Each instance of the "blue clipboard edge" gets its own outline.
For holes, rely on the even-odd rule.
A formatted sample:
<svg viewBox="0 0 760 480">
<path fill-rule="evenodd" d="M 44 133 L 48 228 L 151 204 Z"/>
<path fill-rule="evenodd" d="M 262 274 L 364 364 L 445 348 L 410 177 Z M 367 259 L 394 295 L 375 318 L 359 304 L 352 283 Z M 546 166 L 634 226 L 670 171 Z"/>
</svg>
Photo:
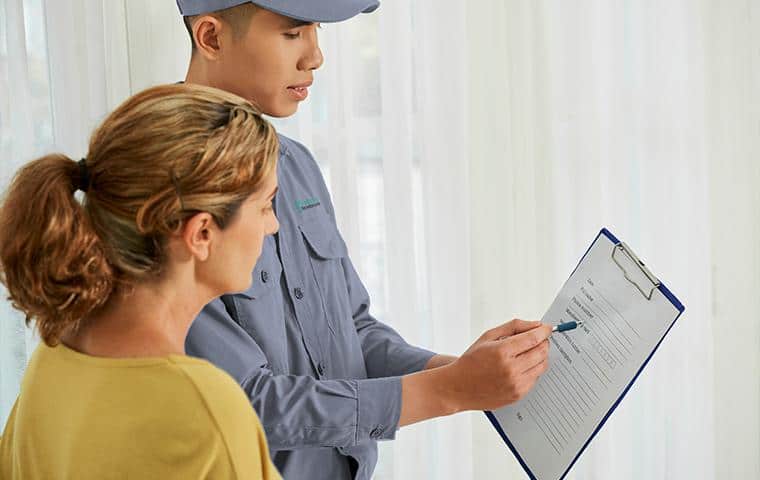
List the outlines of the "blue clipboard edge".
<svg viewBox="0 0 760 480">
<path fill-rule="evenodd" d="M 568 467 L 558 480 L 563 480 L 588 446 L 593 439 L 599 432 L 638 378 L 676 322 L 684 312 L 685 308 L 681 302 L 661 283 L 659 289 L 663 294 L 673 305 L 679 312 L 671 324 L 632 379 L 589 437 Z M 537 480 L 537 478 L 530 469 L 518 452 L 491 411 L 484 411 L 486 416 L 502 438 L 525 471 L 531 480 Z M 604 235 L 615 244 L 621 243 L 607 228 L 602 228 L 580 260 L 573 271 L 570 276 L 574 274 L 590 250 L 602 234 Z"/>
<path fill-rule="evenodd" d="M 535 476 L 519 454 L 505 433 L 502 429 L 500 424 L 491 411 L 485 411 L 484 413 L 500 435 L 511 451 L 531 480 L 537 480 Z"/>
</svg>

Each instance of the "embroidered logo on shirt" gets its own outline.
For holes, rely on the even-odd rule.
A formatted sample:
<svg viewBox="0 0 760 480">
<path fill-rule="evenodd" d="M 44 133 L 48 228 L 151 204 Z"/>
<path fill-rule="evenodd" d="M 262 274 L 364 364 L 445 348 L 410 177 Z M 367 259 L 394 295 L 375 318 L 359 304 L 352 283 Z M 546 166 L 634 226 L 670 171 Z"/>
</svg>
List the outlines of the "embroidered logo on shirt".
<svg viewBox="0 0 760 480">
<path fill-rule="evenodd" d="M 302 210 L 306 210 L 320 205 L 322 203 L 316 198 L 309 198 L 302 200 L 298 200 L 294 203 L 296 203 L 296 208 Z"/>
</svg>

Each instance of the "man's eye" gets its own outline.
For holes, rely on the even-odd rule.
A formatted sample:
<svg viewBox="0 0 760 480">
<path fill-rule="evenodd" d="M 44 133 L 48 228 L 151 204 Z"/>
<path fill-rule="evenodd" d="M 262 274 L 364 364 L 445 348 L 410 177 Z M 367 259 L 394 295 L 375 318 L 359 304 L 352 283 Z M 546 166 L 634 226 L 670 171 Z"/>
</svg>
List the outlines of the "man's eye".
<svg viewBox="0 0 760 480">
<path fill-rule="evenodd" d="M 296 39 L 300 37 L 301 35 L 301 33 L 299 32 L 295 33 L 291 33 L 287 32 L 289 33 L 284 33 L 284 36 L 289 39 Z"/>
</svg>

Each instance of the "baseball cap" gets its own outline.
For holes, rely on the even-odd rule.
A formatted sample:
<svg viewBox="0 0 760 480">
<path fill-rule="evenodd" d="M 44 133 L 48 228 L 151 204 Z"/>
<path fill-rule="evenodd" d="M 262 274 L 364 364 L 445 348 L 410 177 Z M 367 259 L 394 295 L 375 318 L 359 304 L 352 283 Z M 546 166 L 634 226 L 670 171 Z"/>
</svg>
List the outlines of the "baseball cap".
<svg viewBox="0 0 760 480">
<path fill-rule="evenodd" d="M 247 3 L 252 3 L 258 6 L 284 16 L 298 20 L 317 23 L 324 23 L 339 22 L 350 18 L 362 13 L 371 13 L 379 7 L 379 0 L 176 0 L 182 16 L 190 16 L 213 12 Z"/>
</svg>

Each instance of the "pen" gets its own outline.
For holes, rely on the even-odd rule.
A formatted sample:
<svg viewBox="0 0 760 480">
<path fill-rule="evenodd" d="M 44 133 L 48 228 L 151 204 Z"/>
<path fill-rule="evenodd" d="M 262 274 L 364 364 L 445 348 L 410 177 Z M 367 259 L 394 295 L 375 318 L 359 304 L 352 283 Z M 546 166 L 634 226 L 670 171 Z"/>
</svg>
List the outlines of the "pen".
<svg viewBox="0 0 760 480">
<path fill-rule="evenodd" d="M 552 332 L 562 332 L 574 329 L 583 325 L 582 321 L 577 322 L 571 321 L 572 322 L 567 322 L 556 325 L 552 327 Z"/>
<path fill-rule="evenodd" d="M 576 321 L 570 321 L 572 322 L 567 322 L 552 326 L 552 332 L 562 332 L 574 329 L 583 325 L 583 321 L 574 322 Z M 502 336 L 497 338 L 497 340 L 503 340 L 509 337 L 507 336 Z"/>
</svg>

